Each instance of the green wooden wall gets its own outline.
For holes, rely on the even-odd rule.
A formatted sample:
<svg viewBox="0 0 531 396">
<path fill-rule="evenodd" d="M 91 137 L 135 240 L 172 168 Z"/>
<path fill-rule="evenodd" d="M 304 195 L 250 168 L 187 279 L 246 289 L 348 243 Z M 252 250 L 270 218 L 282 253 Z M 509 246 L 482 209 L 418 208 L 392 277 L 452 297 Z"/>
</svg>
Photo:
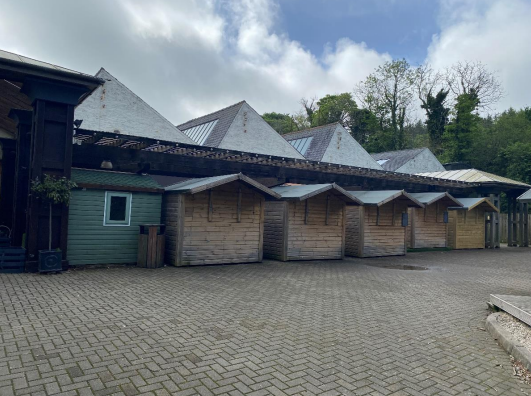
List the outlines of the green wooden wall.
<svg viewBox="0 0 531 396">
<path fill-rule="evenodd" d="M 136 263 L 139 228 L 140 224 L 159 224 L 161 219 L 161 210 L 162 194 L 132 192 L 131 226 L 103 226 L 105 195 L 105 190 L 73 190 L 69 211 L 68 242 L 67 258 L 71 265 L 113 264 Z"/>
</svg>

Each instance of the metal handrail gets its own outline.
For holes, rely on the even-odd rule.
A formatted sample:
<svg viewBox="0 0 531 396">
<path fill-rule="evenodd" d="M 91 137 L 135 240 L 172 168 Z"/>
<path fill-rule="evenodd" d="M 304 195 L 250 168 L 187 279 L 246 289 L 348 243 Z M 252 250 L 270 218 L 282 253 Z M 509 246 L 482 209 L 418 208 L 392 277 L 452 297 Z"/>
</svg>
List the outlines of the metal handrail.
<svg viewBox="0 0 531 396">
<path fill-rule="evenodd" d="M 8 232 L 7 237 L 10 238 L 11 236 L 11 229 L 8 227 L 4 225 L 0 225 L 0 229 L 4 228 L 8 230 Z"/>
</svg>

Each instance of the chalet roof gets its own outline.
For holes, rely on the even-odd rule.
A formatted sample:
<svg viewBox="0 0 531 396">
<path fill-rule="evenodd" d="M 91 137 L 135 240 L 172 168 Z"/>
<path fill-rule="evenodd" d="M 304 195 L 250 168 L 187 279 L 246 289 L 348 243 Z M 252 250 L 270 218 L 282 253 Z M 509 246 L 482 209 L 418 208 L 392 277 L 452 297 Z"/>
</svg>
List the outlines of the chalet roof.
<svg viewBox="0 0 531 396">
<path fill-rule="evenodd" d="M 347 191 L 352 195 L 360 201 L 361 201 L 363 205 L 372 206 L 381 206 L 392 201 L 396 199 L 409 201 L 409 206 L 413 206 L 421 208 L 425 206 L 409 194 L 403 190 L 382 190 L 380 191 Z"/>
<path fill-rule="evenodd" d="M 528 203 L 531 202 L 531 189 L 529 190 L 517 198 L 517 200 L 524 203 Z"/>
<path fill-rule="evenodd" d="M 525 188 L 530 188 L 531 186 L 525 183 L 517 181 L 490 173 L 475 169 L 464 169 L 462 170 L 458 170 L 435 172 L 418 173 L 417 175 L 457 181 L 461 181 L 471 183 L 495 183 L 517 186 Z"/>
<path fill-rule="evenodd" d="M 236 174 L 200 178 L 194 178 L 184 181 L 165 187 L 165 192 L 171 192 L 195 194 L 207 190 L 235 181 L 239 180 L 245 183 L 259 191 L 264 195 L 268 195 L 275 198 L 281 198 L 278 194 L 254 180 L 240 173 Z"/>
<path fill-rule="evenodd" d="M 427 206 L 441 200 L 445 200 L 453 202 L 456 206 L 462 206 L 462 204 L 455 198 L 447 192 L 422 192 L 420 193 L 410 193 L 411 196 L 424 205 Z"/>
<path fill-rule="evenodd" d="M 197 144 L 198 144 L 210 147 L 218 147 L 226 134 L 239 111 L 246 102 L 242 101 L 235 104 L 198 118 L 193 119 L 177 126 L 184 134 L 188 136 Z"/>
<path fill-rule="evenodd" d="M 77 106 L 75 112 L 75 118 L 83 120 L 83 128 L 87 130 L 100 131 L 130 135 L 150 137 L 184 143 L 194 144 L 195 143 L 164 117 L 116 78 L 102 67 L 95 76 L 103 80 L 104 84 L 98 87 Z"/>
<path fill-rule="evenodd" d="M 461 209 L 469 211 L 476 208 L 480 208 L 490 212 L 500 212 L 491 202 L 488 198 L 482 197 L 477 198 L 458 198 L 459 202 L 463 205 L 460 207 L 450 207 L 447 209 L 457 210 Z"/>
<path fill-rule="evenodd" d="M 128 187 L 162 190 L 161 186 L 152 178 L 148 175 L 144 175 L 132 173 L 120 172 L 105 170 L 95 170 L 72 168 L 71 175 L 71 180 L 80 186 L 97 185 L 105 186 Z"/>
<path fill-rule="evenodd" d="M 328 147 L 336 129 L 339 124 L 336 123 L 326 125 L 312 128 L 300 131 L 293 132 L 281 135 L 291 144 L 307 159 L 314 161 L 321 161 L 325 152 Z M 304 144 L 302 146 L 298 145 L 299 141 Z M 302 148 L 304 152 L 300 152 Z"/>
<path fill-rule="evenodd" d="M 414 158 L 423 151 L 428 149 L 426 148 L 419 148 L 417 149 L 412 149 L 393 151 L 371 154 L 372 157 L 382 166 L 384 170 L 391 171 L 395 171 Z"/>
<path fill-rule="evenodd" d="M 285 200 L 291 200 L 302 201 L 331 190 L 338 196 L 345 201 L 351 203 L 361 204 L 361 202 L 335 183 L 329 183 L 327 184 L 295 185 L 285 185 L 274 187 L 271 189 L 280 195 L 280 199 Z"/>
</svg>

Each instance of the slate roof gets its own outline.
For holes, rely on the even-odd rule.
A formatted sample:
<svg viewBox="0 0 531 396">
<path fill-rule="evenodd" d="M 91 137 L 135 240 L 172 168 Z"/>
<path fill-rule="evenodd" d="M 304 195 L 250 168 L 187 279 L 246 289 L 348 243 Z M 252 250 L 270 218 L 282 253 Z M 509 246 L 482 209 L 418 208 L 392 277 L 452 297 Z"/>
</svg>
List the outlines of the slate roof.
<svg viewBox="0 0 531 396">
<path fill-rule="evenodd" d="M 531 202 L 531 189 L 529 190 L 517 198 L 518 201 L 522 202 L 527 203 Z"/>
<path fill-rule="evenodd" d="M 162 187 L 152 178 L 148 175 L 141 175 L 132 173 L 98 170 L 90 170 L 86 169 L 72 168 L 71 175 L 71 180 L 78 184 L 104 185 L 108 186 L 125 187 L 130 187 L 156 189 L 162 189 Z"/>
<path fill-rule="evenodd" d="M 475 169 L 464 169 L 460 170 L 418 173 L 417 175 L 436 178 L 473 183 L 498 183 L 519 186 L 526 188 L 531 187 L 531 185 L 493 174 Z"/>
<path fill-rule="evenodd" d="M 385 160 L 389 160 L 383 163 L 380 163 L 384 170 L 389 171 L 395 171 L 414 158 L 423 151 L 428 148 L 420 148 L 418 149 L 412 149 L 393 151 L 371 154 L 371 155 L 376 161 Z"/>
<path fill-rule="evenodd" d="M 410 193 L 411 196 L 424 205 L 430 205 L 438 201 L 443 200 L 448 200 L 452 202 L 459 207 L 463 205 L 455 198 L 447 192 L 422 192 L 420 193 Z"/>
<path fill-rule="evenodd" d="M 409 194 L 403 190 L 382 190 L 378 191 L 347 191 L 356 198 L 361 201 L 363 205 L 376 206 L 381 206 L 396 199 L 405 199 L 411 202 L 415 206 L 422 208 L 423 204 L 418 201 Z"/>
<path fill-rule="evenodd" d="M 321 161 L 328 147 L 336 129 L 339 124 L 336 123 L 326 125 L 289 133 L 282 135 L 288 142 L 304 138 L 312 137 L 312 140 L 304 155 L 306 159 L 314 161 Z"/>
<path fill-rule="evenodd" d="M 177 126 L 185 135 L 186 131 L 196 126 L 208 123 L 217 120 L 217 122 L 208 136 L 202 145 L 210 147 L 218 147 L 226 134 L 239 111 L 246 102 L 242 101 L 235 104 L 212 113 L 191 120 Z"/>
<path fill-rule="evenodd" d="M 477 198 L 457 198 L 462 205 L 462 207 L 449 207 L 449 209 L 459 210 L 457 209 L 471 210 L 477 207 L 483 208 L 487 211 L 494 211 L 499 212 L 499 210 L 492 204 L 488 198 L 482 197 Z"/>
<path fill-rule="evenodd" d="M 361 202 L 345 190 L 334 183 L 330 183 L 326 184 L 298 185 L 284 185 L 271 188 L 275 192 L 279 194 L 282 200 L 293 200 L 302 201 L 330 190 L 334 190 L 342 199 L 350 203 L 354 203 L 361 204 Z"/>
<path fill-rule="evenodd" d="M 165 191 L 170 192 L 187 193 L 194 194 L 226 184 L 234 181 L 239 180 L 262 192 L 264 195 L 268 195 L 279 199 L 279 195 L 258 182 L 240 173 L 236 174 L 199 178 L 194 178 L 184 181 L 165 187 Z"/>
</svg>

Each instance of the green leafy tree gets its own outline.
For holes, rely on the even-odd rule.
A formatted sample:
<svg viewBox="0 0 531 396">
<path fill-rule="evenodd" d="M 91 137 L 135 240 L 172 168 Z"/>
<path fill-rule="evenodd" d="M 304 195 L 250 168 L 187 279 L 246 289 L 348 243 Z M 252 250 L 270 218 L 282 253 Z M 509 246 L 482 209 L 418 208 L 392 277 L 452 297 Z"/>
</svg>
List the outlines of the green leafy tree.
<svg viewBox="0 0 531 396">
<path fill-rule="evenodd" d="M 34 195 L 49 205 L 49 250 L 51 250 L 52 240 L 52 208 L 54 204 L 63 204 L 68 206 L 71 196 L 71 190 L 78 186 L 73 182 L 64 177 L 57 178 L 53 176 L 46 174 L 43 181 L 37 179 L 33 180 L 31 190 Z"/>
<path fill-rule="evenodd" d="M 299 126 L 294 118 L 288 114 L 277 113 L 275 112 L 271 112 L 269 113 L 264 113 L 262 116 L 265 121 L 274 129 L 279 133 L 283 134 L 299 130 Z"/>
<path fill-rule="evenodd" d="M 459 95 L 453 110 L 453 119 L 446 128 L 444 135 L 444 151 L 441 157 L 444 161 L 453 162 L 471 162 L 472 158 L 472 146 L 473 140 L 478 131 L 480 116 L 475 112 L 479 104 L 479 99 L 473 90 L 472 92 Z"/>
<path fill-rule="evenodd" d="M 331 123 L 338 122 L 346 128 L 350 130 L 352 116 L 358 109 L 357 105 L 349 92 L 336 95 L 327 95 L 317 101 L 315 110 L 311 114 L 311 123 L 312 127 L 330 124 Z"/>
<path fill-rule="evenodd" d="M 421 108 L 425 110 L 426 116 L 427 118 L 425 122 L 427 127 L 427 131 L 429 136 L 429 147 L 436 155 L 440 154 L 444 132 L 448 121 L 450 109 L 444 105 L 449 92 L 442 89 L 434 96 L 430 93 L 427 94 L 425 101 L 421 104 Z"/>
<path fill-rule="evenodd" d="M 518 180 L 531 185 L 531 142 L 525 143 L 519 142 L 515 142 L 503 149 L 501 151 L 498 156 L 497 163 L 498 169 L 503 170 L 503 175 L 512 179 Z"/>
</svg>

